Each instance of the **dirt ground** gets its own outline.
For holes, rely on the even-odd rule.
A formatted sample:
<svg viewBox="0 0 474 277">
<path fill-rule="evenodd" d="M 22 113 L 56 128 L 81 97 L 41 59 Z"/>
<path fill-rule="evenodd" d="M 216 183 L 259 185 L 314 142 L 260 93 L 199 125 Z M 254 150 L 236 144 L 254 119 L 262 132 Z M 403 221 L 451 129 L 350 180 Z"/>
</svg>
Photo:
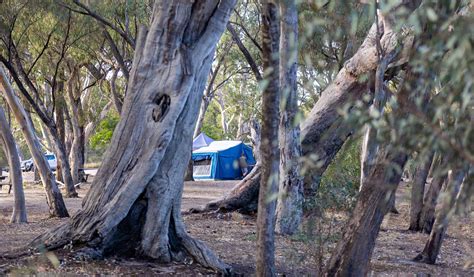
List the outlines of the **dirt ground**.
<svg viewBox="0 0 474 277">
<path fill-rule="evenodd" d="M 456 218 L 449 229 L 436 265 L 419 264 L 411 261 L 423 247 L 429 235 L 408 232 L 409 190 L 402 184 L 397 195 L 397 207 L 401 214 L 391 214 L 385 218 L 372 259 L 370 276 L 381 276 L 429 275 L 436 276 L 474 276 L 474 221 L 472 215 L 468 217 Z M 8 259 L 0 257 L 0 275 L 8 274 L 15 275 L 33 274 L 46 275 L 54 274 L 95 275 L 103 274 L 112 275 L 210 275 L 214 273 L 188 261 L 184 263 L 159 264 L 154 261 L 111 257 L 101 261 L 87 262 L 75 260 L 66 249 L 53 253 L 45 253 L 19 259 Z M 255 217 L 233 213 L 224 215 L 218 214 L 207 215 L 185 214 L 184 218 L 189 234 L 207 243 L 224 261 L 233 266 L 235 273 L 251 276 L 254 272 L 256 245 L 256 230 Z M 48 218 L 44 194 L 39 185 L 26 185 L 26 195 L 29 224 L 9 224 L 9 217 L 12 210 L 13 196 L 8 194 L 5 186 L 0 192 L 0 253 L 23 246 L 35 237 L 50 228 L 57 225 L 61 220 Z M 321 264 L 320 256 L 328 258 L 329 250 L 317 246 L 322 242 L 330 248 L 334 246 L 338 238 L 337 232 L 327 232 L 325 237 L 311 236 L 305 231 L 291 237 L 277 236 L 276 251 L 278 273 L 286 276 L 316 275 Z M 185 184 L 182 207 L 183 211 L 206 203 L 223 195 L 231 189 L 236 182 L 230 181 L 220 182 L 189 182 Z M 79 189 L 80 199 L 64 199 L 69 210 L 72 215 L 80 208 L 82 199 L 88 190 L 89 184 Z M 334 213 L 332 229 L 341 231 L 345 216 Z M 302 230 L 308 230 L 313 226 L 312 220 L 307 219 Z"/>
</svg>

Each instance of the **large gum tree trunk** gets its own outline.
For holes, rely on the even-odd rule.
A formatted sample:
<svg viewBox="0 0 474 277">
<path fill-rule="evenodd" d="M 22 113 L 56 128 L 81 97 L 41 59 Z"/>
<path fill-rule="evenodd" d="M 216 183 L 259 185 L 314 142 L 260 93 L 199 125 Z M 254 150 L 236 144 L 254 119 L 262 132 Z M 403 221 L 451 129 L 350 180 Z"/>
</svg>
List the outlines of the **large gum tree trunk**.
<svg viewBox="0 0 474 277">
<path fill-rule="evenodd" d="M 0 81 L 3 88 L 4 95 L 7 102 L 14 115 L 17 122 L 20 126 L 33 159 L 35 167 L 35 171 L 37 170 L 41 178 L 46 194 L 46 198 L 49 208 L 49 212 L 51 216 L 60 217 L 67 217 L 69 216 L 60 191 L 57 185 L 53 174 L 44 155 L 43 154 L 38 139 L 34 133 L 34 129 L 23 107 L 20 103 L 15 94 L 2 67 L 0 67 Z"/>
<path fill-rule="evenodd" d="M 459 196 L 463 182 L 463 180 L 466 175 L 468 167 L 454 169 L 449 175 L 448 178 L 446 190 L 443 201 L 438 212 L 437 213 L 435 221 L 429 237 L 422 252 L 413 259 L 416 261 L 429 264 L 435 264 L 436 260 L 441 248 L 442 243 L 449 225 L 450 218 L 455 207 L 456 200 Z M 465 185 L 473 185 L 469 184 L 466 181 Z"/>
<path fill-rule="evenodd" d="M 295 1 L 291 0 L 289 1 L 283 1 L 279 2 L 280 14 L 280 83 L 283 107 L 281 111 L 279 139 L 280 155 L 280 171 L 279 190 L 277 206 L 277 215 L 276 230 L 281 234 L 292 235 L 297 229 L 301 221 L 303 213 L 303 180 L 300 174 L 299 160 L 301 155 L 300 132 L 299 123 L 295 121 L 298 111 L 297 78 L 297 63 L 298 13 Z"/>
<path fill-rule="evenodd" d="M 124 253 L 148 256 L 162 261 L 181 260 L 186 257 L 191 257 L 204 266 L 228 273 L 229 267 L 222 262 L 202 243 L 187 236 L 180 214 L 183 179 L 191 151 L 192 133 L 206 79 L 209 72 L 216 45 L 224 30 L 236 1 L 210 1 L 155 1 L 152 20 L 149 32 L 141 30 L 138 38 L 127 92 L 120 120 L 101 166 L 84 201 L 83 208 L 69 221 L 35 239 L 33 245 L 43 244 L 50 250 L 68 243 L 83 248 L 80 252 L 90 257 Z"/>
<path fill-rule="evenodd" d="M 417 166 L 415 170 L 412 186 L 410 206 L 410 221 L 409 230 L 414 231 L 421 231 L 423 227 L 422 224 L 421 217 L 424 204 L 423 200 L 425 192 L 425 185 L 434 156 L 434 152 L 430 152 Z"/>
<path fill-rule="evenodd" d="M 14 196 L 14 204 L 12 216 L 10 222 L 13 223 L 27 223 L 27 216 L 24 192 L 23 189 L 22 173 L 20 165 L 20 160 L 14 139 L 3 109 L 0 105 L 0 142 L 3 146 L 4 151 L 7 157 L 9 166 L 9 177 L 11 184 L 13 188 Z"/>
</svg>

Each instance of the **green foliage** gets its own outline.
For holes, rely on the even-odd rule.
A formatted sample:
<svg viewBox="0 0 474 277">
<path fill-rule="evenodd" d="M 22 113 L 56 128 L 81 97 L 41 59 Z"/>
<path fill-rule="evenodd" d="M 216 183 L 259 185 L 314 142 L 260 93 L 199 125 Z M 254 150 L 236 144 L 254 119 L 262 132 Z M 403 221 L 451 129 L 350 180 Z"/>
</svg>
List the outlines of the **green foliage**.
<svg viewBox="0 0 474 277">
<path fill-rule="evenodd" d="M 360 172 L 361 168 L 360 163 L 360 155 L 361 143 L 360 139 L 353 138 L 347 141 L 329 166 L 322 177 L 319 189 L 317 194 L 317 198 L 316 202 L 320 209 L 328 207 L 339 210 L 350 210 L 355 202 L 355 198 L 358 191 L 360 178 Z"/>
<path fill-rule="evenodd" d="M 106 148 L 110 143 L 113 133 L 117 124 L 119 120 L 119 115 L 113 114 L 108 116 L 103 120 L 100 123 L 95 134 L 90 138 L 90 145 L 92 150 L 98 150 Z"/>
</svg>

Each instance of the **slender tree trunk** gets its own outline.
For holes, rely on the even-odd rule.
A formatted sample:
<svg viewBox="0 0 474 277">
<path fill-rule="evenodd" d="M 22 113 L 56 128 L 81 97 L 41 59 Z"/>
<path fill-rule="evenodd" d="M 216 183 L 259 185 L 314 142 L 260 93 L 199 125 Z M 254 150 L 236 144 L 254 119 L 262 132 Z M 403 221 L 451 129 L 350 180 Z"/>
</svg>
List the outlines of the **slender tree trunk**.
<svg viewBox="0 0 474 277">
<path fill-rule="evenodd" d="M 49 126 L 48 130 L 49 130 L 51 137 L 57 160 L 60 162 L 61 166 L 60 168 L 62 177 L 66 188 L 66 197 L 71 198 L 79 197 L 75 189 L 74 183 L 71 172 L 70 164 L 68 158 L 66 154 L 66 150 L 65 146 L 60 139 L 55 126 Z"/>
<path fill-rule="evenodd" d="M 280 60 L 280 85 L 282 97 L 279 140 L 280 154 L 280 173 L 276 228 L 279 233 L 290 235 L 295 233 L 301 221 L 303 212 L 303 179 L 300 174 L 299 160 L 301 155 L 300 132 L 299 125 L 296 121 L 296 116 L 298 112 L 297 77 L 297 62 L 298 14 L 296 4 L 294 0 L 280 2 Z"/>
<path fill-rule="evenodd" d="M 117 91 L 116 85 L 116 81 L 118 72 L 118 70 L 117 68 L 114 72 L 110 82 L 111 91 L 113 102 L 119 115 L 120 115 L 122 110 L 123 104 L 121 99 Z"/>
<path fill-rule="evenodd" d="M 257 234 L 256 275 L 261 277 L 266 276 L 276 276 L 275 261 L 275 253 L 274 238 L 276 213 L 276 206 L 277 202 L 274 196 L 278 193 L 279 173 L 279 157 L 278 140 L 280 96 L 279 79 L 279 60 L 277 56 L 279 51 L 279 27 L 278 8 L 276 4 L 270 1 L 262 0 L 262 35 L 263 65 L 265 73 L 264 79 L 268 81 L 268 84 L 264 90 L 262 96 L 262 113 L 263 115 L 260 151 L 261 159 L 261 176 L 258 199 Z"/>
<path fill-rule="evenodd" d="M 65 138 L 66 134 L 64 114 L 65 105 L 66 105 L 63 95 L 64 91 L 64 84 L 63 82 L 59 82 L 57 86 L 56 101 L 55 108 L 56 106 L 55 119 L 56 125 L 59 138 L 64 145 L 65 142 Z M 58 162 L 56 172 L 56 179 L 60 182 L 64 183 L 64 179 L 61 172 L 62 172 L 62 167 L 61 162 L 59 159 Z"/>
<path fill-rule="evenodd" d="M 437 203 L 438 198 L 442 188 L 446 181 L 448 174 L 443 172 L 443 170 L 446 166 L 445 159 L 442 157 L 438 157 L 434 163 L 431 171 L 435 173 L 432 179 L 430 186 L 423 200 L 423 207 L 420 218 L 420 224 L 422 227 L 424 232 L 429 234 L 431 232 L 435 218 L 435 210 Z"/>
<path fill-rule="evenodd" d="M 222 90 L 219 90 L 217 97 L 217 102 L 218 102 L 221 114 L 221 125 L 223 132 L 224 135 L 227 135 L 228 131 L 228 127 L 227 116 L 225 105 L 224 96 L 222 93 Z"/>
<path fill-rule="evenodd" d="M 410 221 L 409 230 L 414 231 L 421 231 L 423 227 L 421 216 L 424 204 L 423 197 L 424 199 L 425 185 L 426 181 L 434 156 L 434 152 L 430 152 L 426 158 L 419 163 L 415 170 L 414 177 L 412 184 L 410 212 Z"/>
<path fill-rule="evenodd" d="M 4 91 L 4 95 L 8 104 L 21 128 L 26 140 L 27 144 L 32 155 L 35 166 L 35 170 L 39 172 L 45 191 L 50 214 L 57 217 L 69 217 L 68 213 L 61 194 L 55 181 L 54 176 L 42 151 L 37 138 L 34 133 L 34 129 L 30 122 L 27 118 L 27 114 L 14 93 L 14 92 L 2 67 L 0 67 L 0 81 Z"/>
<path fill-rule="evenodd" d="M 456 169 L 451 172 L 448 178 L 447 185 L 447 193 L 444 198 L 441 207 L 437 213 L 433 228 L 422 252 L 413 259 L 416 261 L 431 264 L 435 264 L 436 260 L 441 248 L 442 242 L 446 233 L 452 212 L 455 206 L 456 200 L 460 191 L 461 185 L 467 172 L 467 167 L 460 169 Z"/>
<path fill-rule="evenodd" d="M 208 81 L 207 87 L 203 96 L 203 100 L 201 104 L 197 121 L 194 131 L 194 135 L 193 136 L 194 138 L 198 136 L 200 134 L 203 123 L 204 122 L 205 114 L 208 108 L 210 103 L 214 97 L 215 90 L 214 88 L 214 84 L 219 71 L 223 63 L 224 57 L 223 55 L 218 61 L 216 66 L 214 70 L 211 69 L 209 83 Z"/>
<path fill-rule="evenodd" d="M 14 196 L 14 204 L 12 216 L 10 222 L 13 223 L 27 223 L 27 215 L 25 202 L 25 198 L 23 188 L 22 173 L 20 165 L 20 161 L 16 146 L 13 135 L 10 128 L 3 109 L 0 105 L 0 144 L 3 144 L 4 152 L 7 156 L 9 167 L 9 176 L 10 182 L 13 188 Z"/>
<path fill-rule="evenodd" d="M 186 232 L 180 215 L 183 178 L 191 152 L 193 128 L 207 77 L 210 69 L 216 45 L 222 34 L 235 4 L 233 0 L 177 2 L 155 1 L 150 29 L 147 34 L 141 30 L 137 39 L 134 58 L 122 114 L 100 168 L 83 203 L 83 207 L 70 222 L 66 222 L 36 239 L 32 245 L 43 244 L 49 250 L 68 244 L 81 248 L 78 254 L 93 257 L 124 254 L 129 255 L 140 254 L 164 262 L 190 257 L 202 265 L 229 274 L 229 267 L 221 261 L 201 242 L 190 237 Z"/>
<path fill-rule="evenodd" d="M 330 259 L 326 272 L 326 276 L 364 276 L 367 274 L 368 266 L 371 257 L 384 215 L 389 211 L 391 206 L 390 199 L 395 192 L 401 177 L 401 171 L 407 159 L 407 155 L 394 149 L 379 149 L 375 164 L 370 171 L 362 188 L 351 218 L 346 226 L 344 233 Z M 394 166 L 386 166 L 390 164 Z"/>
<path fill-rule="evenodd" d="M 68 95 L 70 107 L 72 112 L 71 121 L 73 132 L 73 141 L 71 147 L 71 151 L 69 157 L 71 169 L 72 179 L 74 185 L 80 183 L 84 181 L 84 177 L 82 169 L 84 168 L 85 158 L 84 160 L 85 145 L 84 116 L 81 103 L 80 94 L 76 92 L 74 84 L 77 81 L 78 73 L 75 69 L 72 74 L 71 78 L 68 83 Z"/>
<path fill-rule="evenodd" d="M 194 138 L 198 136 L 201 132 L 205 116 L 205 114 L 210 103 L 211 99 L 208 98 L 204 96 L 201 104 L 197 121 L 193 136 Z"/>
</svg>

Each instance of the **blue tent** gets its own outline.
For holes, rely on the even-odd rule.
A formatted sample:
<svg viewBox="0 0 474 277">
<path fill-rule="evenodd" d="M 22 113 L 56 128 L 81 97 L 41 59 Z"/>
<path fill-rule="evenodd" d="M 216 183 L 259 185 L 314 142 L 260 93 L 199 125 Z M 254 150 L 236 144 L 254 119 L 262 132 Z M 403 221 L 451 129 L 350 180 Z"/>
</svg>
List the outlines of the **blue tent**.
<svg viewBox="0 0 474 277">
<path fill-rule="evenodd" d="M 255 160 L 253 156 L 251 148 L 240 141 L 213 141 L 208 146 L 200 148 L 194 151 L 192 155 L 193 163 L 193 179 L 209 179 L 232 180 L 239 179 L 243 176 L 241 170 L 239 167 L 239 159 L 242 155 L 245 156 L 247 164 L 250 166 L 255 165 Z"/>
<path fill-rule="evenodd" d="M 193 141 L 193 150 L 194 150 L 207 146 L 212 142 L 214 141 L 213 139 L 209 137 L 205 134 L 204 133 L 200 133 Z"/>
</svg>

